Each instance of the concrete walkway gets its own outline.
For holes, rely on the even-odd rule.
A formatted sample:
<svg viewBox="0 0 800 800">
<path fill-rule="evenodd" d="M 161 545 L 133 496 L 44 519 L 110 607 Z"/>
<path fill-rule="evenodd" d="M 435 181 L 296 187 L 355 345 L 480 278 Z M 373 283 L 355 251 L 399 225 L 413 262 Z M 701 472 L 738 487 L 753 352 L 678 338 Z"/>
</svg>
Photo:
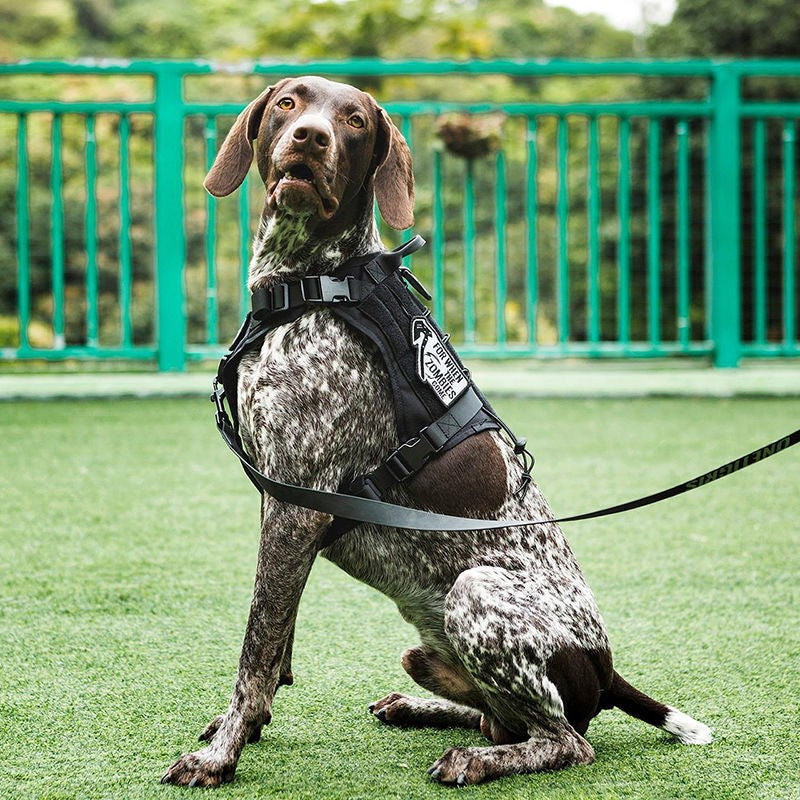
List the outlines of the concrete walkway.
<svg viewBox="0 0 800 800">
<path fill-rule="evenodd" d="M 557 364 L 518 360 L 499 362 L 467 362 L 477 383 L 490 396 L 573 398 L 622 398 L 670 396 L 753 397 L 800 397 L 800 362 L 751 363 L 737 369 L 721 370 L 702 365 L 674 366 L 674 362 L 658 363 L 561 363 Z M 32 374 L 0 373 L 0 400 L 51 400 L 71 398 L 180 397 L 208 396 L 213 375 L 210 371 L 179 374 L 139 373 L 47 373 Z"/>
</svg>

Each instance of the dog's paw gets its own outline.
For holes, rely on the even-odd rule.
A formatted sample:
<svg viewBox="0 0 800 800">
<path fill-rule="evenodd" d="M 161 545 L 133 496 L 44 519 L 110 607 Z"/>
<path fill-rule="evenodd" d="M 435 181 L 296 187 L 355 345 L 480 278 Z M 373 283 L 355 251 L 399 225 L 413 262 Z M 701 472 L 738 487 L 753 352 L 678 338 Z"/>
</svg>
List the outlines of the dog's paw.
<svg viewBox="0 0 800 800">
<path fill-rule="evenodd" d="M 233 780 L 236 768 L 236 762 L 224 761 L 211 756 L 207 748 L 193 753 L 185 754 L 169 768 L 161 778 L 161 783 L 193 787 L 218 787 L 222 784 Z"/>
<path fill-rule="evenodd" d="M 433 780 L 446 785 L 463 786 L 469 784 L 476 784 L 486 780 L 486 764 L 481 752 L 486 748 L 450 748 L 427 770 Z"/>
<path fill-rule="evenodd" d="M 400 725 L 410 724 L 414 716 L 416 698 L 409 697 L 400 693 L 393 692 L 368 706 L 368 710 L 382 722 L 387 724 Z"/>
</svg>

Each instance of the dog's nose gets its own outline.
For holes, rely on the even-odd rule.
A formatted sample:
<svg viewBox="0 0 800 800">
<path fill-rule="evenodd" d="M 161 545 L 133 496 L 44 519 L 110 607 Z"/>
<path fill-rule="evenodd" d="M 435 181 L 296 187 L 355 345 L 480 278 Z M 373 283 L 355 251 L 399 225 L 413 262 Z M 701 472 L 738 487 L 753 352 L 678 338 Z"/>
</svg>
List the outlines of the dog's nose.
<svg viewBox="0 0 800 800">
<path fill-rule="evenodd" d="M 331 139 L 329 131 L 325 129 L 321 123 L 313 122 L 309 120 L 297 125 L 292 132 L 292 138 L 294 142 L 305 150 L 319 154 L 327 150 L 330 145 Z"/>
</svg>

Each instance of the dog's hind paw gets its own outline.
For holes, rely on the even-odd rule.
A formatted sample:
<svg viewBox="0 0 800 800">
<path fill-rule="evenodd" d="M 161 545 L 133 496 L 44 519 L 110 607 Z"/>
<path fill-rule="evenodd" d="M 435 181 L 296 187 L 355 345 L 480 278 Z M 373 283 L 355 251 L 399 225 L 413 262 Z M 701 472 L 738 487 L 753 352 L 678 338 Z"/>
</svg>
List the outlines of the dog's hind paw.
<svg viewBox="0 0 800 800">
<path fill-rule="evenodd" d="M 387 724 L 404 725 L 413 723 L 416 712 L 417 698 L 412 698 L 397 692 L 393 692 L 369 705 L 368 710 L 382 722 Z"/>
<path fill-rule="evenodd" d="M 427 770 L 432 779 L 442 784 L 459 786 L 480 783 L 486 780 L 485 762 L 482 757 L 484 749 L 474 748 L 451 748 Z"/>
<path fill-rule="evenodd" d="M 218 787 L 222 784 L 233 780 L 236 768 L 236 762 L 230 763 L 211 757 L 205 749 L 193 753 L 185 754 L 169 768 L 161 778 L 161 783 L 193 787 Z"/>
</svg>

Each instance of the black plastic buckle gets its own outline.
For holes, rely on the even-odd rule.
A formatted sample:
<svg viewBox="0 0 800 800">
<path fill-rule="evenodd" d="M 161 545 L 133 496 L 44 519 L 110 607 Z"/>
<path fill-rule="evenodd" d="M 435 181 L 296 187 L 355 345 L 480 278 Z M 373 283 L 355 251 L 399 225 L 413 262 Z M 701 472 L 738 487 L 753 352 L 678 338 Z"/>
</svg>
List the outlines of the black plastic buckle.
<svg viewBox="0 0 800 800">
<path fill-rule="evenodd" d="M 359 495 L 370 499 L 379 501 L 382 499 L 382 495 L 370 477 L 366 476 L 362 481 L 362 484 L 358 492 Z"/>
<path fill-rule="evenodd" d="M 218 427 L 222 427 L 225 423 L 229 423 L 228 416 L 224 406 L 225 393 L 224 388 L 216 377 L 213 382 L 213 391 L 210 397 L 210 401 L 215 404 L 215 419 Z"/>
<path fill-rule="evenodd" d="M 441 427 L 434 422 L 429 425 L 420 431 L 419 435 L 427 441 L 435 452 L 442 448 L 450 437 L 442 431 Z"/>
<path fill-rule="evenodd" d="M 287 310 L 289 307 L 289 294 L 288 285 L 285 283 L 278 283 L 269 288 L 269 295 L 271 308 L 271 312 L 279 312 Z M 276 302 L 276 293 L 279 289 L 280 293 L 280 302 Z"/>
<path fill-rule="evenodd" d="M 354 302 L 352 295 L 352 276 L 346 276 L 342 278 L 331 276 L 311 276 L 302 279 L 300 285 L 302 298 L 307 303 L 316 303 L 329 304 L 343 302 Z M 315 280 L 320 297 L 308 297 L 305 280 Z"/>
<path fill-rule="evenodd" d="M 401 445 L 383 462 L 395 481 L 402 482 L 418 472 L 424 465 L 431 454 L 437 451 L 431 442 L 423 435 Z"/>
</svg>

